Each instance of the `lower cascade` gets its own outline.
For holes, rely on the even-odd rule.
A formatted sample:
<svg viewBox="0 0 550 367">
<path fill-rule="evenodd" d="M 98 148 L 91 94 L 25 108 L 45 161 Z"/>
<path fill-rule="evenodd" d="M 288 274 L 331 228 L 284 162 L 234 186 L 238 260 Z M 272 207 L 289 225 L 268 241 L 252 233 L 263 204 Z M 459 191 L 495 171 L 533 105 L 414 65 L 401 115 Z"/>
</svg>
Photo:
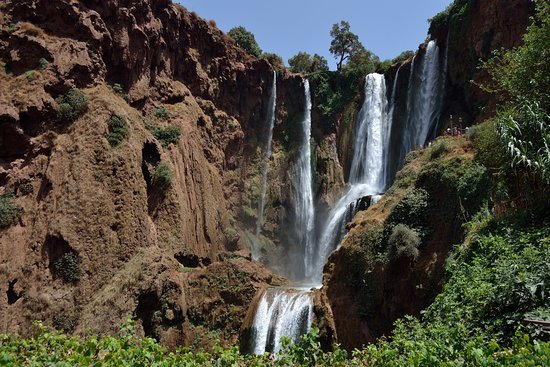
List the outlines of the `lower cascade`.
<svg viewBox="0 0 550 367">
<path fill-rule="evenodd" d="M 256 354 L 261 354 L 265 352 L 275 353 L 281 349 L 280 340 L 283 337 L 288 337 L 292 342 L 296 342 L 300 336 L 308 332 L 312 323 L 313 313 L 313 309 L 312 292 L 307 289 L 299 289 L 267 288 L 263 293 L 255 311 L 255 315 L 250 332 L 250 343 L 247 351 Z"/>
</svg>

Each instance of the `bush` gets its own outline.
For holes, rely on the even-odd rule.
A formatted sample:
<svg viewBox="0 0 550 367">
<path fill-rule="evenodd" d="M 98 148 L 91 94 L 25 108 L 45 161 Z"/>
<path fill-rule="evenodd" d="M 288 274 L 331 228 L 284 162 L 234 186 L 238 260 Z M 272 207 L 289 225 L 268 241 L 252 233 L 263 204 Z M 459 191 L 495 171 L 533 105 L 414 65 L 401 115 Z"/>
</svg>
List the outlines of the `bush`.
<svg viewBox="0 0 550 367">
<path fill-rule="evenodd" d="M 13 194 L 5 194 L 0 196 L 0 228 L 5 228 L 13 225 L 20 216 L 22 212 L 22 208 L 16 206 L 13 202 Z"/>
<path fill-rule="evenodd" d="M 58 118 L 63 122 L 72 122 L 75 120 L 87 110 L 88 106 L 88 98 L 81 90 L 77 89 L 73 89 L 66 94 L 67 95 L 62 95 L 56 98 L 56 101 L 58 105 Z"/>
<path fill-rule="evenodd" d="M 174 174 L 167 163 L 161 162 L 156 168 L 153 177 L 153 183 L 159 187 L 162 191 L 166 191 L 170 187 Z"/>
<path fill-rule="evenodd" d="M 389 237 L 388 242 L 390 247 L 389 254 L 390 259 L 395 260 L 404 256 L 411 258 L 414 260 L 418 257 L 419 253 L 418 248 L 421 242 L 420 236 L 416 230 L 412 229 L 406 225 L 401 223 L 394 226 Z"/>
<path fill-rule="evenodd" d="M 166 108 L 162 107 L 156 107 L 153 114 L 154 114 L 155 117 L 163 119 L 166 119 L 170 118 L 170 115 Z"/>
<path fill-rule="evenodd" d="M 265 53 L 261 55 L 262 59 L 264 59 L 268 61 L 275 71 L 279 72 L 283 72 L 285 69 L 284 63 L 281 56 L 278 55 L 274 53 Z"/>
<path fill-rule="evenodd" d="M 64 282 L 69 283 L 75 283 L 79 281 L 80 277 L 80 259 L 79 255 L 71 251 L 69 251 L 63 255 L 58 259 L 54 263 L 54 274 L 62 278 Z"/>
<path fill-rule="evenodd" d="M 116 115 L 112 115 L 108 122 L 108 127 L 109 133 L 107 139 L 111 147 L 115 147 L 121 144 L 121 143 L 128 134 L 128 126 L 125 117 Z"/>
<path fill-rule="evenodd" d="M 245 50 L 249 54 L 258 57 L 262 54 L 262 51 L 258 45 L 253 34 L 247 30 L 242 26 L 231 28 L 227 34 L 229 36 L 236 42 L 238 46 Z"/>
<path fill-rule="evenodd" d="M 181 133 L 181 130 L 179 126 L 170 125 L 164 128 L 159 128 L 149 124 L 147 124 L 146 127 L 161 144 L 164 148 L 172 144 L 178 144 Z"/>
<path fill-rule="evenodd" d="M 38 68 L 44 70 L 42 69 L 46 69 L 49 64 L 49 62 L 44 58 L 40 58 L 38 62 Z"/>
</svg>

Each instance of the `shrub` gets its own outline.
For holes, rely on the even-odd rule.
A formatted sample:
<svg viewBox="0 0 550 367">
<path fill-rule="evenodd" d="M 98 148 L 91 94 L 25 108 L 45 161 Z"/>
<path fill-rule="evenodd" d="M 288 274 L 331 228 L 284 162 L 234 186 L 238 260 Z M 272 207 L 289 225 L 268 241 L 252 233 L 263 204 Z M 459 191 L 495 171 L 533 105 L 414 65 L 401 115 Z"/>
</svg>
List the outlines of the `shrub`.
<svg viewBox="0 0 550 367">
<path fill-rule="evenodd" d="M 117 83 L 114 83 L 116 84 L 113 84 L 112 88 L 115 93 L 122 94 L 124 93 L 124 89 L 121 84 Z"/>
<path fill-rule="evenodd" d="M 154 111 L 154 116 L 158 118 L 165 119 L 171 118 L 170 117 L 170 115 L 166 108 L 162 107 L 156 107 Z"/>
<path fill-rule="evenodd" d="M 419 254 L 418 248 L 421 242 L 421 240 L 418 231 L 412 229 L 406 225 L 401 223 L 394 226 L 388 240 L 390 246 L 389 257 L 394 260 L 404 256 L 412 258 L 413 260 L 417 258 Z"/>
<path fill-rule="evenodd" d="M 75 283 L 79 281 L 80 277 L 80 259 L 79 255 L 74 252 L 70 251 L 63 255 L 58 259 L 54 263 L 54 274 L 62 278 L 64 282 L 69 283 Z"/>
<path fill-rule="evenodd" d="M 146 124 L 146 127 L 161 144 L 164 148 L 172 144 L 178 144 L 181 133 L 181 129 L 177 126 L 171 125 L 164 128 L 159 128 L 149 124 Z"/>
<path fill-rule="evenodd" d="M 241 26 L 231 28 L 227 34 L 229 36 L 236 42 L 238 46 L 245 50 L 245 51 L 251 55 L 258 57 L 261 55 L 262 51 L 258 45 L 253 34 Z"/>
<path fill-rule="evenodd" d="M 0 228 L 8 227 L 14 224 L 17 219 L 18 219 L 22 212 L 22 208 L 16 206 L 13 202 L 13 194 L 5 194 L 0 196 Z"/>
<path fill-rule="evenodd" d="M 261 57 L 269 62 L 272 67 L 278 72 L 283 72 L 285 69 L 284 63 L 282 57 L 274 53 L 263 53 Z"/>
<path fill-rule="evenodd" d="M 36 71 L 34 70 L 29 70 L 30 71 L 26 71 L 24 74 L 25 77 L 30 80 L 34 79 L 36 76 Z"/>
<path fill-rule="evenodd" d="M 232 242 L 238 239 L 238 235 L 237 231 L 234 228 L 230 227 L 226 227 L 223 232 L 226 238 L 229 242 Z"/>
<path fill-rule="evenodd" d="M 54 327 L 58 330 L 68 333 L 72 332 L 75 328 L 78 320 L 75 317 L 71 316 L 61 313 L 54 315 L 52 322 Z"/>
<path fill-rule="evenodd" d="M 108 125 L 109 133 L 107 139 L 110 145 L 113 147 L 120 145 L 120 144 L 128 134 L 128 126 L 125 117 L 116 115 L 112 115 L 108 121 Z"/>
<path fill-rule="evenodd" d="M 174 174 L 167 163 L 161 162 L 156 168 L 153 177 L 153 183 L 159 187 L 162 191 L 166 191 L 170 187 Z"/>
<path fill-rule="evenodd" d="M 42 70 L 45 69 L 46 69 L 49 64 L 49 62 L 44 58 L 40 58 L 38 62 L 38 68 Z"/>
<path fill-rule="evenodd" d="M 62 95 L 56 98 L 56 101 L 58 105 L 58 118 L 63 122 L 72 122 L 75 120 L 87 110 L 88 106 L 88 98 L 81 90 L 77 89 L 73 89 L 66 94 L 67 95 Z"/>
<path fill-rule="evenodd" d="M 457 140 L 450 138 L 439 138 L 434 141 L 428 149 L 427 154 L 430 160 L 434 160 L 438 158 L 451 152 L 458 144 Z"/>
</svg>

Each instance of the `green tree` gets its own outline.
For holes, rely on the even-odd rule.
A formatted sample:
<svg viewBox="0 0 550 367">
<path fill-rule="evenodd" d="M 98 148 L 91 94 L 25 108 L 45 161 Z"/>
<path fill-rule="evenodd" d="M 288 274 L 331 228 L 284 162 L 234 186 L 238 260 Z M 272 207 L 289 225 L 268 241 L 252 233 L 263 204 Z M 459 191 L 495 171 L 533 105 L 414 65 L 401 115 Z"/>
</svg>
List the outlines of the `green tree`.
<svg viewBox="0 0 550 367">
<path fill-rule="evenodd" d="M 277 72 L 283 72 L 285 68 L 284 63 L 282 57 L 274 53 L 264 53 L 261 55 L 262 59 L 266 59 Z"/>
<path fill-rule="evenodd" d="M 262 51 L 257 43 L 253 34 L 242 26 L 238 26 L 231 29 L 227 34 L 243 49 L 248 53 L 253 56 L 260 57 L 262 53 Z"/>
<path fill-rule="evenodd" d="M 415 53 L 411 50 L 407 50 L 405 51 L 404 51 L 393 59 L 392 59 L 391 63 L 393 64 L 400 63 L 409 59 L 413 57 Z"/>
<path fill-rule="evenodd" d="M 290 71 L 297 73 L 309 74 L 311 73 L 328 72 L 329 69 L 327 60 L 322 56 L 315 54 L 312 56 L 308 53 L 304 52 L 300 52 L 294 56 L 287 61 L 290 67 Z"/>
<path fill-rule="evenodd" d="M 333 25 L 330 34 L 332 38 L 331 45 L 329 50 L 334 56 L 337 61 L 337 70 L 340 71 L 345 60 L 349 59 L 361 52 L 365 50 L 363 46 L 359 40 L 358 36 L 350 31 L 350 24 L 345 21 L 341 21 Z"/>
<path fill-rule="evenodd" d="M 491 75 L 491 82 L 483 85 L 483 89 L 496 95 L 501 99 L 500 109 L 495 118 L 496 129 L 503 145 L 509 153 L 508 165 L 516 171 L 519 169 L 534 173 L 538 181 L 544 184 L 550 184 L 550 62 L 550 4 L 543 0 L 536 0 L 537 11 L 526 33 L 523 37 L 524 42 L 522 46 L 508 50 L 501 50 L 495 53 L 495 57 L 483 64 L 484 69 Z"/>
</svg>

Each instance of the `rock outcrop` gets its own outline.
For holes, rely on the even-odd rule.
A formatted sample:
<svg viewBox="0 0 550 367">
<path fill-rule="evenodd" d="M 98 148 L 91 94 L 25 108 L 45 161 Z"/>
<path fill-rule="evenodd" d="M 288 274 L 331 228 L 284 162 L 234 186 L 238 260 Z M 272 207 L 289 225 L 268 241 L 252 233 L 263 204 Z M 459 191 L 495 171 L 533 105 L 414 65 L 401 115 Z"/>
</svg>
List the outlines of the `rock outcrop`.
<svg viewBox="0 0 550 367">
<path fill-rule="evenodd" d="M 120 1 L 26 0 L 2 3 L 0 37 L 0 131 L 0 194 L 14 194 L 13 205 L 23 209 L 14 225 L 0 229 L 0 291 L 10 296 L 0 298 L 0 331 L 26 333 L 36 318 L 65 331 L 113 333 L 129 313 L 138 319 L 143 333 L 154 337 L 168 345 L 210 346 L 217 337 L 233 343 L 255 291 L 271 283 L 272 275 L 249 257 L 237 223 L 241 207 L 249 200 L 245 190 L 248 182 L 259 174 L 251 163 L 259 159 L 258 143 L 263 130 L 272 69 L 268 62 L 248 55 L 215 26 L 169 1 L 133 0 Z M 287 73 L 279 77 L 281 106 L 278 112 L 277 134 L 281 135 L 298 113 L 289 95 L 301 86 L 301 77 Z M 88 100 L 88 109 L 71 123 L 59 118 L 59 97 L 78 87 Z M 121 118 L 126 129 L 119 145 L 111 144 L 111 118 Z M 166 141 L 157 131 L 168 128 L 179 131 L 177 141 Z"/>
</svg>

